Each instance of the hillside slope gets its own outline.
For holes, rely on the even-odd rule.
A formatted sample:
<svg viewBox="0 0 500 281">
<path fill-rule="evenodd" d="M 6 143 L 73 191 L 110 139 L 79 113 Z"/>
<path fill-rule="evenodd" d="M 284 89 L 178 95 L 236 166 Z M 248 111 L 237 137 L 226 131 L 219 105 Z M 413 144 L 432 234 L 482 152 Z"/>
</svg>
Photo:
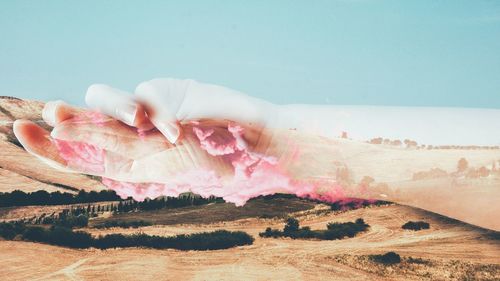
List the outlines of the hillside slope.
<svg viewBox="0 0 500 281">
<path fill-rule="evenodd" d="M 36 121 L 43 126 L 47 128 L 49 127 L 41 121 L 41 111 L 43 108 L 43 103 L 36 101 L 28 101 L 10 97 L 0 97 L 0 192 L 7 192 L 17 189 L 27 191 L 33 191 L 41 189 L 49 191 L 55 191 L 57 190 L 69 192 L 81 189 L 88 190 L 101 190 L 105 188 L 100 182 L 85 175 L 62 173 L 48 166 L 35 157 L 29 154 L 20 146 L 15 137 L 12 130 L 12 122 L 17 119 L 26 119 Z"/>
<path fill-rule="evenodd" d="M 373 207 L 344 212 L 329 212 L 325 205 L 319 204 L 313 209 L 289 213 L 299 219 L 301 226 L 308 226 L 312 229 L 325 229 L 327 223 L 351 221 L 361 217 L 371 226 L 369 230 L 352 238 L 330 241 L 324 241 L 262 238 L 257 235 L 267 227 L 283 228 L 283 219 L 263 219 L 254 217 L 232 221 L 224 221 L 217 223 L 194 223 L 188 218 L 173 225 L 156 225 L 134 229 L 86 229 L 95 235 L 113 233 L 144 233 L 165 236 L 221 229 L 245 231 L 255 237 L 254 245 L 215 251 L 193 251 L 159 250 L 135 248 L 100 250 L 94 249 L 78 250 L 20 241 L 0 241 L 0 274 L 10 280 L 23 280 L 37 278 L 44 280 L 255 280 L 496 280 L 500 279 L 499 242 L 493 238 L 492 232 L 411 207 L 396 205 Z M 371 262 L 368 255 L 381 254 L 393 250 L 402 256 L 404 262 L 391 266 L 385 266 Z M 401 225 L 410 220 L 423 220 L 430 223 L 430 229 L 419 231 L 402 230 Z M 199 215 L 209 217 L 221 211 L 216 208 L 200 210 Z M 189 207 L 187 211 L 197 212 L 198 207 Z M 147 216 L 149 212 L 130 214 Z M 226 209 L 225 204 L 214 204 L 221 208 Z M 174 212 L 183 210 L 168 210 Z"/>
</svg>

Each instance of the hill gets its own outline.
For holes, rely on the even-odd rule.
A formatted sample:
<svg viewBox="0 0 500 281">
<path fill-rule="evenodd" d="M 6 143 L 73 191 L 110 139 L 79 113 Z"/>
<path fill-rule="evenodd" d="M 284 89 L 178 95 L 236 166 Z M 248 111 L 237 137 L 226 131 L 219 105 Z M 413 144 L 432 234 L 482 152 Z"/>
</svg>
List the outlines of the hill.
<svg viewBox="0 0 500 281">
<path fill-rule="evenodd" d="M 144 280 L 338 280 L 497 280 L 500 276 L 500 262 L 498 258 L 500 244 L 493 232 L 473 226 L 432 213 L 414 208 L 400 205 L 376 206 L 343 212 L 331 211 L 324 204 L 317 204 L 311 209 L 292 211 L 288 214 L 296 217 L 303 226 L 308 226 L 312 229 L 324 229 L 328 222 L 346 222 L 361 217 L 370 225 L 369 230 L 352 238 L 330 241 L 295 240 L 285 238 L 262 238 L 257 235 L 267 227 L 283 228 L 283 219 L 269 219 L 259 218 L 254 215 L 236 220 L 202 223 L 182 215 L 174 224 L 146 226 L 135 229 L 84 229 L 96 235 L 110 233 L 144 233 L 164 236 L 222 229 L 246 231 L 255 238 L 254 245 L 207 252 L 167 250 L 154 250 L 137 248 L 100 250 L 95 249 L 77 250 L 19 241 L 0 241 L 0 274 L 10 280 L 40 279 L 130 280 L 139 278 Z M 378 264 L 370 260 L 370 255 L 383 253 L 393 250 L 403 257 L 401 263 L 388 266 Z M 418 231 L 405 230 L 400 227 L 409 220 L 422 220 L 430 223 L 430 229 Z M 204 208 L 202 214 L 208 218 L 217 214 L 223 209 L 227 211 L 225 204 L 214 204 L 218 208 Z M 262 208 L 276 208 L 272 203 L 258 206 Z M 281 199 L 273 203 L 281 204 L 290 199 Z M 184 211 L 196 212 L 196 207 Z M 256 211 L 248 210 L 247 214 Z"/>
<path fill-rule="evenodd" d="M 17 141 L 12 130 L 12 122 L 17 119 L 26 119 L 38 122 L 43 126 L 48 128 L 48 126 L 42 122 L 41 113 L 44 103 L 35 101 L 28 101 L 10 97 L 0 97 L 0 192 L 5 192 L 12 191 L 17 189 L 25 191 L 34 191 L 43 189 L 50 192 L 59 190 L 68 192 L 83 189 L 88 191 L 93 190 L 101 190 L 105 188 L 99 181 L 88 176 L 76 174 L 69 174 L 60 172 L 48 166 L 24 150 Z"/>
</svg>

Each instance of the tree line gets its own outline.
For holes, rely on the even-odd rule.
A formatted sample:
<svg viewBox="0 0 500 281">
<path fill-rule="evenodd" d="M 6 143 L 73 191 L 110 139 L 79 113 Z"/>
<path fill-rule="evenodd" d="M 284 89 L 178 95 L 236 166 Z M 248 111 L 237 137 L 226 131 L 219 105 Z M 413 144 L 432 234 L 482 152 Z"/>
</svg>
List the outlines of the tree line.
<svg viewBox="0 0 500 281">
<path fill-rule="evenodd" d="M 66 193 L 62 193 L 58 191 L 49 193 L 43 190 L 28 193 L 18 190 L 5 193 L 0 193 L 0 207 L 26 206 L 37 205 L 63 205 L 91 203 L 110 201 L 118 201 L 118 204 L 110 204 L 105 206 L 88 204 L 87 213 L 98 213 L 106 211 L 119 212 L 125 212 L 141 210 L 154 210 L 166 208 L 175 208 L 187 206 L 194 206 L 212 203 L 224 203 L 224 199 L 217 197 L 210 197 L 206 198 L 190 193 L 183 194 L 178 197 L 160 197 L 153 199 L 147 199 L 143 201 L 136 201 L 130 198 L 124 199 L 120 197 L 112 190 L 103 190 L 99 192 L 93 191 L 88 192 L 81 190 L 76 194 Z"/>
<path fill-rule="evenodd" d="M 112 190 L 103 190 L 99 192 L 93 191 L 88 192 L 81 190 L 76 194 L 57 191 L 50 193 L 44 190 L 40 190 L 35 192 L 31 192 L 27 193 L 20 190 L 16 190 L 11 192 L 0 193 L 0 207 L 24 206 L 37 205 L 65 205 L 83 203 L 88 203 L 108 201 L 118 201 L 122 199 Z"/>
<path fill-rule="evenodd" d="M 249 245 L 253 244 L 254 238 L 250 235 L 241 231 L 232 231 L 220 230 L 212 232 L 206 232 L 190 234 L 184 234 L 167 237 L 143 234 L 126 235 L 120 234 L 109 234 L 104 236 L 92 237 L 89 233 L 82 231 L 74 231 L 70 228 L 59 226 L 53 226 L 49 228 L 38 226 L 30 226 L 20 222 L 0 223 L 0 237 L 9 240 L 17 239 L 54 245 L 72 248 L 88 248 L 92 247 L 100 249 L 135 247 L 139 247 L 159 249 L 198 250 L 208 250 L 225 249 L 238 246 Z"/>
<path fill-rule="evenodd" d="M 131 199 L 105 204 L 102 203 L 72 206 L 59 212 L 55 212 L 48 214 L 44 213 L 38 216 L 34 216 L 21 221 L 26 223 L 40 225 L 52 225 L 68 227 L 70 228 L 87 226 L 89 218 L 96 217 L 101 213 L 107 212 L 111 212 L 115 214 L 121 213 L 153 210 L 167 208 L 178 208 L 188 206 L 209 204 L 210 203 L 224 203 L 223 199 L 215 197 L 204 198 L 191 194 L 185 194 L 178 197 L 161 197 L 154 199 L 146 199 L 145 201 L 139 202 Z M 118 227 L 137 227 L 151 224 L 148 222 L 140 221 L 142 222 L 132 222 L 128 224 L 123 223 L 116 225 L 107 222 L 100 227 L 104 228 L 117 226 Z"/>
</svg>

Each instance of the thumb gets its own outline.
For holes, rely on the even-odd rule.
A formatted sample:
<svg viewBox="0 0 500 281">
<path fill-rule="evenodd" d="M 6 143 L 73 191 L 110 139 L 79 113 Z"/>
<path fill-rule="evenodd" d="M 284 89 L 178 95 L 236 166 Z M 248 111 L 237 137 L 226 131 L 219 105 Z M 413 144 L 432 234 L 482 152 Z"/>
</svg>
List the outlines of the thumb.
<svg viewBox="0 0 500 281">
<path fill-rule="evenodd" d="M 185 80 L 169 78 L 162 78 L 160 79 L 155 79 L 141 83 L 137 87 L 135 93 L 136 98 L 145 108 L 148 117 L 158 130 L 173 144 L 178 140 L 181 134 L 181 129 L 177 117 L 177 113 L 184 99 L 190 80 Z"/>
<path fill-rule="evenodd" d="M 137 103 L 134 99 L 133 96 L 124 91 L 110 87 L 110 86 L 102 84 L 93 84 L 88 88 L 85 99 L 87 105 L 91 108 L 97 110 L 102 113 L 117 119 L 130 126 L 136 127 L 142 131 L 146 131 L 153 128 L 153 126 L 147 117 L 141 104 Z"/>
</svg>

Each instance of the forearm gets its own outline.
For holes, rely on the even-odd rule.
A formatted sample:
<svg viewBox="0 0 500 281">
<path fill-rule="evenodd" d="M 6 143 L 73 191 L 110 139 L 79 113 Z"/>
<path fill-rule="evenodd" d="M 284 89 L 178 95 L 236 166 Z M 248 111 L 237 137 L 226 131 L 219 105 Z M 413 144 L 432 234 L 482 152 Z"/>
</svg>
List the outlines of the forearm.
<svg viewBox="0 0 500 281">
<path fill-rule="evenodd" d="M 357 106 L 305 105 L 284 105 L 277 107 L 278 116 L 269 121 L 272 127 L 281 128 L 293 128 L 306 133 L 318 134 L 329 137 L 340 137 L 345 131 L 350 139 L 365 141 L 380 137 L 395 140 L 401 140 L 410 139 L 422 144 L 431 145 L 500 145 L 500 130 L 496 129 L 500 121 L 500 110 L 493 109 L 407 107 Z"/>
<path fill-rule="evenodd" d="M 293 105 L 280 107 L 280 118 L 273 120 L 269 127 L 294 129 L 295 140 L 305 139 L 300 143 L 305 152 L 300 156 L 308 158 L 304 161 L 298 160 L 305 170 L 316 178 L 336 177 L 336 181 L 341 184 L 349 196 L 371 199 L 381 199 L 417 207 L 462 220 L 473 224 L 500 230 L 500 226 L 493 223 L 492 216 L 499 210 L 494 203 L 499 200 L 500 173 L 494 169 L 499 167 L 500 150 L 491 148 L 499 143 L 500 137 L 496 126 L 500 121 L 500 110 L 433 108 L 406 108 L 398 107 L 316 106 Z M 430 146 L 408 148 L 404 145 L 381 145 L 371 144 L 364 141 L 376 137 L 387 138 L 393 140 L 412 139 Z M 320 135 L 331 137 L 328 145 L 319 138 L 303 137 L 301 135 Z M 468 167 L 459 172 L 458 163 L 461 158 L 467 159 Z M 338 138 L 343 132 L 347 132 L 349 139 Z M 489 147 L 463 147 L 469 145 L 484 145 Z M 446 150 L 435 146 L 448 145 Z M 346 172 L 335 172 L 344 168 Z M 331 163 L 342 162 L 340 166 Z M 299 163 L 295 170 L 300 171 Z M 368 185 L 365 179 L 370 179 Z"/>
</svg>

